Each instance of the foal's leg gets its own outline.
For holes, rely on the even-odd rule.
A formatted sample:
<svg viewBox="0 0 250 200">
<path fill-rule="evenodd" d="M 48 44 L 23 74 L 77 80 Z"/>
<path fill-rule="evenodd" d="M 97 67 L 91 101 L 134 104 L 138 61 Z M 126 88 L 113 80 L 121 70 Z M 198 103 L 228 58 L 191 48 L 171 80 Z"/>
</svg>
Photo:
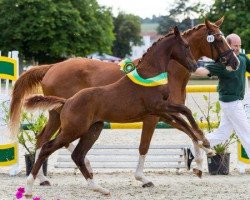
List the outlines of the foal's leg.
<svg viewBox="0 0 250 200">
<path fill-rule="evenodd" d="M 203 167 L 202 169 L 203 160 L 203 151 L 200 150 L 202 149 L 198 146 L 197 141 L 193 140 L 192 139 L 194 149 L 194 153 L 195 157 L 196 167 L 193 168 L 193 171 L 200 179 L 202 176 Z M 175 122 L 176 121 L 165 121 L 164 119 L 165 122 L 178 129 L 186 133 L 186 132 L 180 124 Z"/>
<path fill-rule="evenodd" d="M 54 110 L 50 110 L 52 111 L 49 111 L 49 115 L 48 122 L 43 129 L 41 133 L 37 136 L 37 140 L 36 147 L 37 148 L 36 152 L 35 161 L 36 161 L 39 155 L 42 146 L 51 139 L 52 135 L 59 129 L 60 125 L 60 117 L 58 113 Z M 45 178 L 42 168 L 38 171 L 37 177 L 40 181 L 40 185 L 44 186 L 48 186 L 51 184 L 46 176 Z"/>
<path fill-rule="evenodd" d="M 144 164 L 146 156 L 146 155 L 148 152 L 149 146 L 156 126 L 159 120 L 159 118 L 158 117 L 150 116 L 143 120 L 143 124 L 141 138 L 139 149 L 140 157 L 139 155 L 139 160 L 137 166 L 137 168 L 135 174 L 135 179 L 142 182 L 142 187 L 149 187 L 154 186 L 154 184 L 146 178 L 146 177 L 143 173 Z"/>
<path fill-rule="evenodd" d="M 197 137 L 191 132 L 193 132 L 189 125 L 188 125 L 184 119 L 176 115 L 171 115 L 171 117 L 173 117 L 177 123 L 182 125 L 182 127 L 186 133 L 190 132 L 191 138 L 193 142 L 197 146 L 201 148 L 205 151 L 208 156 L 212 156 L 215 155 L 214 151 L 210 148 L 205 147 L 203 144 L 203 142 L 199 141 Z"/>
<path fill-rule="evenodd" d="M 84 162 L 87 168 L 91 175 L 92 173 L 93 175 L 93 170 L 91 166 L 90 161 L 86 158 L 88 157 L 85 157 Z M 70 143 L 68 147 L 65 147 L 72 153 L 73 153 L 76 147 L 73 143 Z"/>
<path fill-rule="evenodd" d="M 85 164 L 84 159 L 87 153 L 92 147 L 96 140 L 98 139 L 101 132 L 103 128 L 104 124 L 103 122 L 97 122 L 91 126 L 88 132 L 81 137 L 80 140 L 72 154 L 72 158 L 75 163 L 78 167 L 88 183 L 88 187 L 93 190 L 101 193 L 107 195 L 111 193 L 107 190 L 108 189 L 103 188 L 94 182 L 93 175 L 93 174 L 89 172 Z"/>
<path fill-rule="evenodd" d="M 35 161 L 36 161 L 38 157 L 41 150 L 41 148 L 46 142 L 50 140 L 53 135 L 59 128 L 61 123 L 60 122 L 60 116 L 58 112 L 54 110 L 50 110 L 49 112 L 49 116 L 48 121 L 46 125 L 43 129 L 41 133 L 37 136 L 37 142 L 36 146 L 37 146 Z M 40 185 L 43 186 L 49 186 L 51 185 L 47 177 L 45 177 L 43 172 L 42 167 L 39 171 L 39 174 L 38 172 L 37 177 L 40 181 Z M 92 169 L 89 161 L 86 156 L 85 159 L 85 163 L 90 172 L 92 173 Z M 65 147 L 72 153 L 75 147 L 71 142 L 68 147 Z"/>
<path fill-rule="evenodd" d="M 167 106 L 168 107 L 163 107 L 162 110 L 158 111 L 157 114 L 159 116 L 167 120 L 168 120 L 170 116 L 175 120 L 175 122 L 179 124 L 182 128 L 185 133 L 190 136 L 190 137 L 193 141 L 197 142 L 198 145 L 210 156 L 214 155 L 214 151 L 210 148 L 210 145 L 208 141 L 205 137 L 205 135 L 203 141 L 199 141 L 199 138 L 194 133 L 192 129 L 182 117 L 175 115 L 179 113 L 179 110 L 176 110 Z M 208 143 L 204 144 L 204 142 L 205 141 Z M 181 105 L 180 106 L 181 108 Z"/>
<path fill-rule="evenodd" d="M 57 150 L 68 144 L 68 143 L 73 141 L 79 137 L 76 136 L 67 134 L 66 132 L 61 131 L 58 136 L 54 139 L 45 143 L 43 146 L 36 162 L 35 162 L 31 172 L 27 179 L 26 191 L 25 196 L 28 198 L 32 196 L 32 191 L 34 182 L 40 169 L 42 164 L 48 157 L 50 155 Z"/>
<path fill-rule="evenodd" d="M 201 129 L 200 129 L 195 121 L 195 119 L 193 118 L 191 110 L 189 109 L 184 105 L 172 104 L 168 104 L 167 106 L 168 112 L 179 113 L 183 114 L 186 117 L 190 123 L 192 127 L 195 131 L 197 138 L 203 142 L 203 146 L 207 148 L 210 148 L 210 144 L 208 140 L 206 138 L 204 134 Z"/>
</svg>

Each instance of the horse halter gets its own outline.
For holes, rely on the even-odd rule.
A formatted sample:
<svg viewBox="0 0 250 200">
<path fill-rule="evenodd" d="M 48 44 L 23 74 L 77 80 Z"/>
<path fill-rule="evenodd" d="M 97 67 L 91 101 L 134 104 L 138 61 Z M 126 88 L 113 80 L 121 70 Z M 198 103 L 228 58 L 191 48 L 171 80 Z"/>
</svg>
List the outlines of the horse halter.
<svg viewBox="0 0 250 200">
<path fill-rule="evenodd" d="M 215 41 L 215 36 L 218 35 L 224 36 L 225 35 L 221 32 L 219 33 L 215 33 L 213 34 L 208 32 L 207 38 L 207 42 L 210 43 L 210 47 L 212 56 L 213 61 L 214 60 L 214 56 L 213 47 L 213 45 L 216 50 L 219 56 L 218 55 L 218 59 L 215 60 L 216 63 L 219 62 L 225 65 L 227 64 L 227 60 L 226 56 L 233 53 L 233 49 L 231 48 L 223 52 L 221 52 L 219 48 L 214 41 Z"/>
</svg>

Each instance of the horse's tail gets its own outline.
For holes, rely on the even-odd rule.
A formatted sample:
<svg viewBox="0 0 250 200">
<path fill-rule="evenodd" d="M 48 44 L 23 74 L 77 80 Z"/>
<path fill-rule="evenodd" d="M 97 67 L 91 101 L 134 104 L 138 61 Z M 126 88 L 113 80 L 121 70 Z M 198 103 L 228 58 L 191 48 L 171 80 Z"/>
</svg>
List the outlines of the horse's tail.
<svg viewBox="0 0 250 200">
<path fill-rule="evenodd" d="M 19 132 L 20 121 L 21 115 L 21 110 L 24 102 L 24 98 L 28 95 L 34 92 L 34 91 L 38 86 L 41 82 L 46 73 L 53 65 L 54 64 L 50 65 L 44 65 L 35 67 L 22 74 L 18 79 L 15 84 L 13 89 L 11 101 L 10 106 L 10 118 L 9 125 L 10 131 L 12 136 L 17 136 Z"/>
<path fill-rule="evenodd" d="M 66 99 L 60 97 L 52 96 L 47 96 L 38 95 L 31 97 L 25 100 L 24 107 L 29 110 L 39 109 L 48 110 L 59 108 L 65 104 Z"/>
</svg>

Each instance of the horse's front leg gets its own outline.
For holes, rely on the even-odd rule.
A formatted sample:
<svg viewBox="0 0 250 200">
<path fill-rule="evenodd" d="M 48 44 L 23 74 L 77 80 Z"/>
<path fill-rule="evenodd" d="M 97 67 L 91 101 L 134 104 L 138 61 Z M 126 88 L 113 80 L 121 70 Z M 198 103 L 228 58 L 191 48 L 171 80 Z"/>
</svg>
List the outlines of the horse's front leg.
<svg viewBox="0 0 250 200">
<path fill-rule="evenodd" d="M 200 178 L 202 177 L 203 167 L 203 152 L 197 142 L 198 141 L 192 140 L 194 149 L 194 159 L 196 164 L 193 168 L 193 172 Z M 179 123 L 175 123 L 178 121 L 174 121 L 164 120 L 165 122 L 178 129 L 184 132 L 186 132 L 185 129 L 184 130 L 182 125 L 181 127 Z M 214 152 L 208 151 L 207 154 L 209 156 L 214 155 Z M 174 116 L 172 115 L 171 115 L 172 117 Z"/>
<path fill-rule="evenodd" d="M 153 134 L 156 126 L 159 120 L 159 118 L 154 116 L 148 116 L 143 120 L 143 124 L 141 137 L 139 149 L 139 153 L 140 153 L 136 171 L 135 172 L 135 179 L 142 182 L 142 187 L 150 187 L 154 186 L 154 184 L 146 178 L 146 177 L 143 172 L 146 155 L 148 152 L 148 151 L 152 137 Z"/>
<path fill-rule="evenodd" d="M 199 141 L 195 134 L 194 134 L 192 129 L 181 116 L 173 114 L 170 114 L 169 117 L 171 118 L 166 118 L 162 120 L 164 121 L 173 127 L 177 129 L 182 131 L 188 135 L 194 143 L 198 143 Z"/>
<path fill-rule="evenodd" d="M 194 153 L 196 165 L 193 169 L 193 171 L 200 179 L 202 176 L 203 167 L 202 169 L 203 160 L 203 151 L 201 151 L 201 149 L 197 144 L 196 137 L 193 135 L 188 135 L 192 140 L 194 149 Z M 164 122 L 167 123 L 173 127 L 186 133 L 187 133 L 185 129 L 178 123 L 170 118 L 171 119 L 163 119 Z M 173 116 L 172 114 L 171 116 Z M 193 140 L 192 138 L 193 136 Z"/>
<path fill-rule="evenodd" d="M 181 114 L 186 112 L 186 106 L 174 104 L 163 104 L 163 107 L 162 105 L 158 106 L 157 115 L 167 120 L 168 120 L 170 114 L 171 116 L 177 124 L 181 125 L 182 128 L 185 133 L 190 136 L 191 139 L 207 153 L 207 155 L 212 156 L 214 155 L 214 151 L 210 148 L 210 144 L 208 140 L 205 137 L 202 131 L 201 132 L 203 136 L 204 137 L 200 138 L 195 133 L 190 125 L 180 116 L 176 115 L 177 114 L 181 113 Z M 192 112 L 188 109 L 190 112 L 190 113 Z"/>
<path fill-rule="evenodd" d="M 184 105 L 172 104 L 168 104 L 168 108 L 170 112 L 172 112 L 179 113 L 185 116 L 188 120 L 191 126 L 194 131 L 194 133 L 201 142 L 202 140 L 202 146 L 200 142 L 200 144 L 197 144 L 201 147 L 210 148 L 210 144 L 208 140 L 206 138 L 203 132 L 198 126 L 192 114 L 191 110 Z M 204 150 L 206 151 L 205 148 Z"/>
</svg>

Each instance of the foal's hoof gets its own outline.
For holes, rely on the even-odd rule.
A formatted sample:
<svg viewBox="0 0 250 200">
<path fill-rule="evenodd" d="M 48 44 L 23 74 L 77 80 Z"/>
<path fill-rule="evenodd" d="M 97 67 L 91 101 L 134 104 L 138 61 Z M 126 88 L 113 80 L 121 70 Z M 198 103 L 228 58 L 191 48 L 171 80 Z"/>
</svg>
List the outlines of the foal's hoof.
<svg viewBox="0 0 250 200">
<path fill-rule="evenodd" d="M 207 157 L 212 157 L 216 155 L 216 154 L 212 149 L 211 151 L 207 153 Z"/>
<path fill-rule="evenodd" d="M 193 169 L 194 174 L 198 176 L 200 179 L 202 176 L 202 171 L 194 168 Z"/>
<path fill-rule="evenodd" d="M 150 187 L 154 187 L 154 184 L 152 182 L 148 182 L 148 183 L 142 185 L 143 188 Z"/>
<path fill-rule="evenodd" d="M 26 194 L 24 195 L 26 199 L 31 199 L 32 198 L 32 194 Z"/>
<path fill-rule="evenodd" d="M 43 181 L 45 182 L 41 182 L 40 185 L 41 186 L 51 186 L 50 182 L 48 181 Z"/>
<path fill-rule="evenodd" d="M 210 143 L 207 139 L 203 139 L 202 144 L 205 148 L 210 148 Z"/>
</svg>

